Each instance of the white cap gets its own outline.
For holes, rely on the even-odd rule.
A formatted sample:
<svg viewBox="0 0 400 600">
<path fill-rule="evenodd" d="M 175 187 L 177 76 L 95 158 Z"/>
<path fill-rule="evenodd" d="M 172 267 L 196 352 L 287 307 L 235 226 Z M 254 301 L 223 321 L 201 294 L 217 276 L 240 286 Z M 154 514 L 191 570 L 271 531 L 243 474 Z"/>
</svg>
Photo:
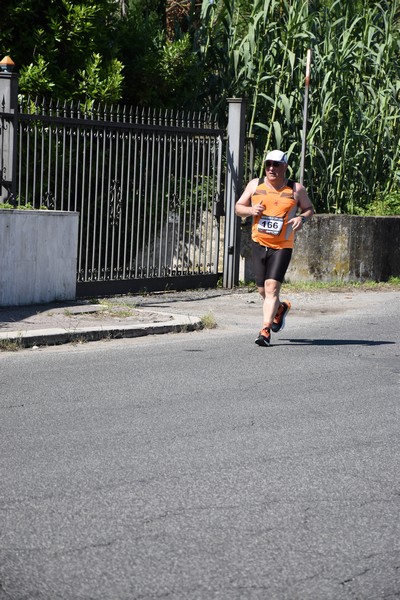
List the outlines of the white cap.
<svg viewBox="0 0 400 600">
<path fill-rule="evenodd" d="M 288 162 L 287 158 L 284 152 L 283 152 L 279 150 L 273 150 L 266 155 L 264 162 L 268 160 L 270 160 L 287 164 Z"/>
</svg>

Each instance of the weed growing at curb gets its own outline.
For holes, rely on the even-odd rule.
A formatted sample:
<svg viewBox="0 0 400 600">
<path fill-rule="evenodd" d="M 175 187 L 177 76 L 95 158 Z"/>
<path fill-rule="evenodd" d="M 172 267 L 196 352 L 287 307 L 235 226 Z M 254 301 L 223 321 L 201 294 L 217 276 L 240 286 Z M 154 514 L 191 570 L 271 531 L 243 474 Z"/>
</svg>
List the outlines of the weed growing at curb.
<svg viewBox="0 0 400 600">
<path fill-rule="evenodd" d="M 78 347 L 76 346 L 82 345 L 87 343 L 87 339 L 84 337 L 75 337 L 68 341 L 74 347 Z"/>
<path fill-rule="evenodd" d="M 99 303 L 103 310 L 103 313 L 108 315 L 122 318 L 126 318 L 135 315 L 137 311 L 136 312 L 137 305 L 122 299 L 118 298 L 117 300 L 110 301 L 102 299 Z"/>
<path fill-rule="evenodd" d="M 213 329 L 217 327 L 217 324 L 214 316 L 212 313 L 208 313 L 202 317 L 201 318 L 201 324 L 204 329 Z"/>
<path fill-rule="evenodd" d="M 6 339 L 0 340 L 0 352 L 15 352 L 20 350 L 23 346 L 21 340 L 21 338 L 17 339 Z"/>
</svg>

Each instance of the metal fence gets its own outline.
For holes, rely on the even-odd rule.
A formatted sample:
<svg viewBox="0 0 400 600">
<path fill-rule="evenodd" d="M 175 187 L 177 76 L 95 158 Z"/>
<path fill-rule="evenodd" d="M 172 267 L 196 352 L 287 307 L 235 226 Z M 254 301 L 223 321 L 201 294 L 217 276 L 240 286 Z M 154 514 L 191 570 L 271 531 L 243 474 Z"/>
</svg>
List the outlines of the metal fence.
<svg viewBox="0 0 400 600">
<path fill-rule="evenodd" d="M 78 211 L 80 215 L 80 230 L 78 254 L 78 290 L 81 294 L 120 292 L 133 289 L 176 287 L 177 279 L 186 276 L 212 276 L 217 280 L 220 241 L 221 189 L 223 143 L 225 131 L 218 128 L 208 115 L 166 111 L 131 111 L 118 107 L 36 103 L 28 98 L 18 108 L 18 151 L 16 200 L 38 208 L 42 205 L 55 210 Z"/>
<path fill-rule="evenodd" d="M 80 224 L 77 273 L 77 296 L 170 288 L 178 289 L 215 286 L 222 273 L 225 287 L 238 281 L 237 219 L 232 208 L 242 186 L 244 102 L 238 99 L 228 99 L 228 129 L 221 129 L 206 113 L 186 113 L 179 111 L 143 111 L 103 105 L 38 101 L 31 98 L 18 99 L 18 75 L 0 72 L 0 201 L 53 210 L 80 212 Z"/>
</svg>

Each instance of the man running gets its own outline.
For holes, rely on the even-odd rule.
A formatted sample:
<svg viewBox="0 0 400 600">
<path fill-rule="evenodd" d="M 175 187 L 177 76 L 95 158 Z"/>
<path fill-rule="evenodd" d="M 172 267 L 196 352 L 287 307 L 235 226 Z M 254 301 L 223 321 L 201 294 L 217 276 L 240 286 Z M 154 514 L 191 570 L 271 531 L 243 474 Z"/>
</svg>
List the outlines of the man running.
<svg viewBox="0 0 400 600">
<path fill-rule="evenodd" d="M 281 302 L 279 296 L 281 286 L 292 256 L 295 232 L 300 231 L 306 221 L 312 218 L 315 210 L 304 186 L 286 178 L 288 163 L 285 153 L 279 150 L 273 150 L 265 157 L 265 177 L 253 179 L 249 182 L 235 206 L 235 212 L 240 217 L 253 216 L 252 235 L 253 269 L 258 290 L 263 299 L 263 324 L 255 343 L 261 346 L 270 346 L 271 331 L 277 332 L 283 329 L 286 317 L 292 305 L 289 301 Z"/>
</svg>

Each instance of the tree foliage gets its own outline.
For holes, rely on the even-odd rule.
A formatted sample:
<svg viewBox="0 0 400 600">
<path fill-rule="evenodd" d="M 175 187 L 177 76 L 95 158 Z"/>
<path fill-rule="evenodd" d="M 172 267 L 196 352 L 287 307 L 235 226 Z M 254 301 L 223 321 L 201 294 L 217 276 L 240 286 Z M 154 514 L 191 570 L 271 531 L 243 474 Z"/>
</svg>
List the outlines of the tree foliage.
<svg viewBox="0 0 400 600">
<path fill-rule="evenodd" d="M 150 1 L 132 0 L 127 4 L 125 18 L 120 22 L 117 37 L 117 41 L 125 66 L 124 72 L 125 78 L 123 90 L 123 98 L 126 103 L 138 106 L 163 107 L 167 108 L 184 107 L 196 102 L 196 98 L 201 71 L 201 67 L 191 38 L 188 33 L 178 28 L 176 38 L 168 39 L 165 22 L 165 6 L 161 9 Z"/>
<path fill-rule="evenodd" d="M 121 98 L 123 75 L 123 65 L 116 55 L 118 50 L 114 42 L 117 23 L 117 4 L 112 0 L 22 0 L 16 3 L 11 0 L 2 0 L 2 26 L 0 36 L 0 45 L 4 53 L 12 57 L 20 73 L 20 89 L 22 93 L 43 94 L 53 93 L 63 100 L 87 93 L 92 99 L 116 101 Z"/>
</svg>

